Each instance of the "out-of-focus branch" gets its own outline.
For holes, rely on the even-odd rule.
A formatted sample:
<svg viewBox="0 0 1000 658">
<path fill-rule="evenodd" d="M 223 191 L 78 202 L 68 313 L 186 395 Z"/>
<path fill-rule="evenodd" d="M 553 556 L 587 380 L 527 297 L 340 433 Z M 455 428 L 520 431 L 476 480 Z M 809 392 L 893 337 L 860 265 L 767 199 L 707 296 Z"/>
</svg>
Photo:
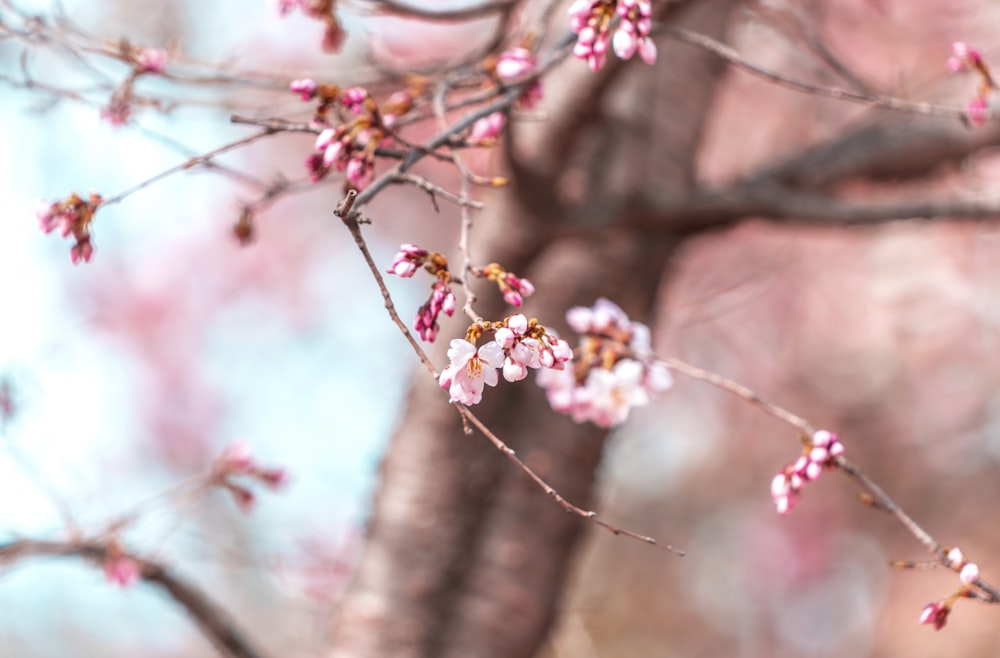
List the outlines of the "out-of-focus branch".
<svg viewBox="0 0 1000 658">
<path fill-rule="evenodd" d="M 858 467 L 842 456 L 832 458 L 837 468 L 860 485 L 871 498 L 870 506 L 888 513 L 898 520 L 935 558 L 940 565 L 950 567 L 946 548 L 908 514 L 873 480 Z M 739 398 L 797 429 L 806 436 L 812 436 L 816 429 L 806 420 L 775 404 L 767 401 L 750 388 L 713 372 L 702 369 L 675 358 L 666 358 L 661 361 L 673 370 L 710 384 Z M 974 584 L 980 591 L 976 599 L 989 603 L 1000 603 L 1000 589 L 978 576 Z"/>
<path fill-rule="evenodd" d="M 647 199 L 637 204 L 631 222 L 638 228 L 653 230 L 667 230 L 689 234 L 728 228 L 747 218 L 756 218 L 787 224 L 829 226 L 867 226 L 902 220 L 943 221 L 958 219 L 993 220 L 1000 217 L 1000 198 L 964 199 L 932 199 L 874 204 L 845 200 L 830 194 L 803 192 L 781 185 L 753 185 L 697 192 L 686 198 Z"/>
<path fill-rule="evenodd" d="M 261 658 L 262 654 L 258 651 L 229 618 L 228 614 L 192 583 L 186 581 L 158 562 L 119 552 L 112 555 L 105 543 L 93 541 L 51 541 L 22 539 L 0 545 L 0 566 L 7 567 L 22 560 L 39 557 L 77 557 L 99 565 L 109 559 L 126 557 L 134 561 L 139 567 L 139 577 L 144 581 L 160 587 L 179 605 L 184 608 L 204 634 L 221 654 L 230 658 Z"/>
<path fill-rule="evenodd" d="M 684 42 L 711 51 L 732 65 L 750 74 L 783 87 L 809 94 L 865 105 L 924 115 L 938 116 L 963 121 L 967 115 L 965 109 L 954 108 L 925 102 L 917 102 L 889 96 L 852 91 L 838 87 L 824 86 L 804 81 L 780 73 L 750 61 L 733 48 L 706 35 L 680 28 L 664 27 L 657 32 L 665 37 Z M 994 112 L 988 114 L 988 118 L 994 118 L 998 115 Z"/>
<path fill-rule="evenodd" d="M 455 9 L 434 9 L 395 0 L 377 0 L 373 3 L 375 11 L 380 14 L 389 14 L 406 18 L 412 18 L 430 22 L 464 22 L 499 15 L 508 15 L 517 5 L 519 0 L 501 0 Z"/>
</svg>

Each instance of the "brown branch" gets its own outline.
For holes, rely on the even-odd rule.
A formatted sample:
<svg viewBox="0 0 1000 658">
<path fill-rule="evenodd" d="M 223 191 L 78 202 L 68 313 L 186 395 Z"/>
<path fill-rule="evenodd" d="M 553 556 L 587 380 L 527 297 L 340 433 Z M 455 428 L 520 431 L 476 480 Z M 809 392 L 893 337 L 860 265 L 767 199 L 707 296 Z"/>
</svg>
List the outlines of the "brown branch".
<svg viewBox="0 0 1000 658">
<path fill-rule="evenodd" d="M 874 481 L 857 466 L 841 456 L 834 459 L 837 468 L 860 485 L 871 497 L 870 506 L 891 514 L 934 556 L 939 564 L 951 568 L 944 546 L 910 516 Z M 750 388 L 710 371 L 702 369 L 675 358 L 666 358 L 661 361 L 672 369 L 699 380 L 704 381 L 741 399 L 799 430 L 810 438 L 817 431 L 808 421 L 775 404 L 766 401 Z M 981 591 L 977 599 L 989 603 L 1000 603 L 1000 590 L 980 577 L 974 583 Z"/>
<path fill-rule="evenodd" d="M 118 203 L 129 196 L 151 185 L 172 175 L 209 163 L 215 157 L 224 153 L 235 150 L 255 142 L 265 137 L 276 134 L 276 129 L 267 128 L 254 134 L 224 145 L 201 155 L 191 158 L 180 164 L 165 170 L 115 195 L 105 198 L 100 204 L 104 206 Z"/>
<path fill-rule="evenodd" d="M 667 544 L 660 543 L 654 538 L 621 528 L 604 521 L 598 517 L 596 512 L 581 508 L 569 502 L 542 478 L 536 474 L 533 470 L 517 457 L 515 451 L 508 446 L 491 431 L 465 406 L 456 402 L 454 405 L 462 416 L 483 433 L 486 438 L 509 460 L 514 464 L 551 498 L 567 512 L 575 515 L 616 535 L 634 539 L 679 556 L 685 555 L 684 551 Z"/>
<path fill-rule="evenodd" d="M 0 545 L 0 565 L 8 566 L 25 559 L 37 557 L 77 557 L 99 565 L 110 559 L 126 557 L 136 562 L 139 567 L 139 577 L 144 581 L 160 587 L 179 605 L 184 608 L 205 636 L 222 655 L 231 658 L 261 658 L 262 654 L 253 646 L 222 609 L 194 585 L 184 580 L 160 563 L 116 550 L 113 555 L 105 543 L 94 541 L 79 541 L 75 542 L 32 540 L 22 539 Z"/>
<path fill-rule="evenodd" d="M 574 514 L 616 535 L 628 537 L 678 555 L 685 554 L 668 544 L 662 544 L 652 537 L 633 532 L 613 525 L 598 518 L 596 513 L 579 507 L 569 502 L 532 469 L 516 456 L 515 452 L 490 430 L 463 404 L 456 402 L 452 403 L 462 416 L 481 431 L 485 437 L 540 488 L 567 512 Z M 425 367 L 436 381 L 438 373 L 427 355 L 398 314 L 386 285 L 381 271 L 373 259 L 361 232 L 358 213 L 353 210 L 358 196 L 356 191 L 350 190 L 334 212 L 342 220 L 354 239 L 381 293 L 385 307 L 393 322 L 401 331 Z"/>
<path fill-rule="evenodd" d="M 511 12 L 518 4 L 518 0 L 502 0 L 456 9 L 430 9 L 417 5 L 391 0 L 376 0 L 371 4 L 375 5 L 374 13 L 381 14 L 390 14 L 406 18 L 412 18 L 432 22 L 465 22 L 488 17 L 497 14 L 505 15 Z"/>
</svg>

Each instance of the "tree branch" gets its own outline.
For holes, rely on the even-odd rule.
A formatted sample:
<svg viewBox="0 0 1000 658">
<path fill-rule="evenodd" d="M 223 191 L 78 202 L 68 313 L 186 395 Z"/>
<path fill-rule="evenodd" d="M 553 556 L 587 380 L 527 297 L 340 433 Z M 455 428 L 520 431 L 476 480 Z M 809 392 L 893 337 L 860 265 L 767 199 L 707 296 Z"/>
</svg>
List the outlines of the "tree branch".
<svg viewBox="0 0 1000 658">
<path fill-rule="evenodd" d="M 222 655 L 232 658 L 261 658 L 262 654 L 254 648 L 250 642 L 228 617 L 225 612 L 196 587 L 173 573 L 160 563 L 129 554 L 117 552 L 112 556 L 106 543 L 94 541 L 48 541 L 22 539 L 0 545 L 0 565 L 8 566 L 20 560 L 38 557 L 77 557 L 99 565 L 109 559 L 128 557 L 139 565 L 139 577 L 144 581 L 160 587 L 178 604 L 184 608 L 202 632 Z"/>
</svg>

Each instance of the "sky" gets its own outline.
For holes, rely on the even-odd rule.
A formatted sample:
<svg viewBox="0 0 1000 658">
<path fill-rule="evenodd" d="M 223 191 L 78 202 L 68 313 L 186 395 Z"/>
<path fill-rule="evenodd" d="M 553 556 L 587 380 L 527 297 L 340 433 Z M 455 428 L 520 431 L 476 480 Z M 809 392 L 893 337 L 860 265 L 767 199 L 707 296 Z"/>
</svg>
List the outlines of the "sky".
<svg viewBox="0 0 1000 658">
<path fill-rule="evenodd" d="M 96 256 L 92 263 L 74 268 L 69 259 L 70 242 L 41 232 L 34 214 L 38 201 L 96 189 L 108 196 L 185 159 L 130 127 L 115 128 L 101 121 L 95 108 L 62 104 L 44 114 L 32 113 L 32 95 L 5 87 L 0 95 L 3 147 L 0 151 L 0 308 L 0 373 L 15 385 L 19 411 L 2 438 L 0 469 L 0 541 L 17 537 L 64 538 L 67 530 L 59 508 L 65 505 L 84 528 L 95 528 L 189 473 L 158 463 L 142 410 L 149 372 L 142 353 L 109 328 L 100 303 L 111 300 L 118 311 L 129 306 L 127 295 L 161 300 L 173 294 L 189 296 L 175 304 L 190 315 L 192 342 L 184 342 L 184 317 L 155 339 L 175 338 L 222 410 L 205 441 L 215 452 L 237 437 L 249 441 L 262 464 L 286 467 L 292 480 L 284 492 L 260 495 L 258 509 L 245 516 L 219 492 L 210 497 L 208 517 L 236 527 L 232 539 L 247 538 L 256 545 L 248 552 L 268 561 L 295 554 L 303 540 L 321 532 L 332 548 L 358 532 L 365 516 L 380 452 L 392 429 L 408 372 L 407 349 L 371 291 L 355 283 L 363 265 L 346 234 L 314 239 L 323 218 L 304 221 L 305 228 L 287 225 L 297 218 L 289 211 L 316 212 L 316 202 L 279 206 L 261 221 L 262 241 L 270 231 L 278 246 L 257 244 L 242 252 L 229 237 L 230 186 L 209 175 L 180 175 L 100 212 L 95 224 Z M 0 655 L 30 646 L 31 656 L 66 655 L 64 642 L 84 631 L 100 639 L 95 645 L 127 653 L 128 646 L 182 647 L 196 631 L 182 616 L 166 612 L 163 599 L 146 591 L 122 591 L 106 584 L 99 570 L 73 561 L 30 561 L 0 573 Z M 229 578 L 225 538 L 204 536 L 204 521 L 169 512 L 153 515 L 126 534 L 127 545 L 161 554 L 204 583 Z M 202 55 L 216 55 L 249 31 L 271 39 L 288 39 L 287 29 L 313 29 L 306 20 L 293 17 L 284 25 L 267 3 L 213 3 L 198 16 L 197 31 L 214 36 Z M 181 137 L 187 145 L 206 150 L 246 131 L 228 126 L 222 113 L 201 111 L 169 118 L 144 113 L 137 119 L 143 127 Z M 240 276 L 259 267 L 274 268 L 259 275 L 265 288 L 227 296 L 226 285 L 198 278 Z M 162 407 L 183 417 L 190 399 L 177 390 L 176 400 L 160 399 Z M 282 256 L 306 253 L 310 260 L 298 269 L 281 270 Z M 287 272 L 296 277 L 290 293 L 276 284 Z M 88 3 L 64 2 L 70 17 Z M 223 309 L 210 308 L 213 293 L 227 301 Z M 400 374 L 391 378 L 377 375 L 386 366 Z M 236 26 L 228 17 L 238 11 L 246 22 Z M 391 254 L 391 246 L 374 244 L 380 255 Z M 18 4 L 44 11 L 47 3 Z"/>
</svg>

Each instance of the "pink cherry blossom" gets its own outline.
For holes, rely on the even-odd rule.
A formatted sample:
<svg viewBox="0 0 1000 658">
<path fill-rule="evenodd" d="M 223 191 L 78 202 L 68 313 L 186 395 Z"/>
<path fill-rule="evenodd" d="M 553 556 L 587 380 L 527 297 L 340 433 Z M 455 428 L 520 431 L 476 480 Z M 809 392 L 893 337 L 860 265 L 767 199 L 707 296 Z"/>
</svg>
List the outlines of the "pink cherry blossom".
<svg viewBox="0 0 1000 658">
<path fill-rule="evenodd" d="M 299 94 L 303 101 L 310 101 L 315 98 L 318 90 L 318 84 L 312 79 L 307 78 L 303 79 L 297 79 L 292 81 L 288 87 L 291 92 Z"/>
<path fill-rule="evenodd" d="M 834 433 L 824 430 L 817 430 L 810 439 L 811 446 L 807 446 L 803 455 L 791 464 L 785 466 L 772 481 L 771 494 L 778 513 L 782 515 L 788 514 L 795 506 L 806 483 L 819 479 L 826 468 L 835 464 L 834 460 L 844 453 L 843 445 Z"/>
<path fill-rule="evenodd" d="M 961 549 L 957 547 L 953 547 L 947 554 L 947 560 L 952 568 L 958 569 L 965 563 L 964 555 Z"/>
<path fill-rule="evenodd" d="M 428 251 L 414 244 L 406 243 L 401 245 L 399 250 L 395 256 L 387 272 L 405 278 L 412 277 L 419 267 L 423 265 L 429 255 Z"/>
<path fill-rule="evenodd" d="M 469 137 L 469 141 L 474 144 L 489 144 L 495 141 L 502 135 L 506 122 L 506 115 L 501 112 L 495 112 L 477 120 L 473 125 Z"/>
<path fill-rule="evenodd" d="M 936 630 L 941 630 L 945 625 L 951 609 L 947 604 L 941 601 L 926 604 L 919 618 L 919 623 L 924 624 L 933 625 Z"/>
<path fill-rule="evenodd" d="M 427 302 L 419 308 L 414 321 L 414 329 L 424 342 L 431 342 L 435 340 L 439 330 L 438 317 L 443 312 L 449 316 L 453 315 L 457 305 L 455 297 L 448 283 L 439 279 L 433 286 L 431 295 Z"/>
<path fill-rule="evenodd" d="M 975 68 L 982 64 L 982 56 L 979 50 L 972 48 L 964 42 L 959 41 L 952 44 L 952 54 L 947 61 L 947 66 L 952 73 L 958 73 Z"/>
<path fill-rule="evenodd" d="M 135 62 L 141 71 L 152 73 L 163 73 L 167 62 L 168 56 L 167 52 L 163 49 L 147 48 L 140 51 L 135 57 Z"/>
<path fill-rule="evenodd" d="M 988 108 L 988 100 L 981 95 L 976 97 L 967 105 L 966 112 L 970 122 L 977 126 L 981 126 L 985 124 L 986 118 L 985 116 Z"/>
<path fill-rule="evenodd" d="M 341 101 L 354 115 L 360 115 L 364 109 L 364 103 L 368 96 L 368 92 L 363 87 L 352 87 L 341 92 Z"/>
<path fill-rule="evenodd" d="M 979 568 L 977 564 L 968 561 L 962 568 L 959 575 L 960 581 L 965 585 L 970 585 L 976 581 L 979 577 Z"/>
<path fill-rule="evenodd" d="M 537 66 L 537 62 L 535 57 L 528 49 L 521 47 L 517 47 L 510 50 L 504 51 L 498 58 L 495 70 L 498 76 L 502 79 L 514 79 L 528 74 L 534 71 Z"/>
<path fill-rule="evenodd" d="M 463 339 L 453 339 L 448 352 L 450 364 L 442 372 L 439 379 L 440 387 L 449 389 L 451 400 L 468 405 L 478 404 L 481 400 L 485 385 L 494 386 L 498 383 L 497 369 L 504 365 L 503 349 L 494 341 L 487 342 L 477 350 L 473 344 Z"/>
</svg>

